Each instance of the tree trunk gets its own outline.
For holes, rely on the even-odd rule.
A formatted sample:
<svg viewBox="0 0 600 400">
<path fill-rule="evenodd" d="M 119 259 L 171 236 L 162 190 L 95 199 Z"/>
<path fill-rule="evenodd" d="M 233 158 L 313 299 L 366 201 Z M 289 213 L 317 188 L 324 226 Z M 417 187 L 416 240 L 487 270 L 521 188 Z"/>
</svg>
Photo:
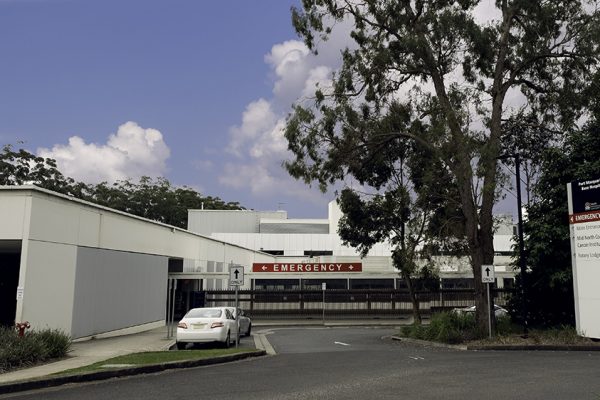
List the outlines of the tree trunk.
<svg viewBox="0 0 600 400">
<path fill-rule="evenodd" d="M 490 294 L 490 301 L 488 304 L 487 295 L 487 284 L 482 283 L 482 265 L 493 265 L 494 252 L 493 243 L 493 217 L 490 209 L 488 215 L 485 215 L 483 208 L 480 215 L 481 227 L 478 231 L 478 240 L 477 244 L 471 248 L 471 254 L 475 293 L 476 313 L 477 322 L 479 329 L 482 334 L 488 332 L 488 312 L 492 312 L 492 332 L 495 332 L 495 320 L 493 310 L 493 298 Z"/>
<path fill-rule="evenodd" d="M 413 308 L 413 324 L 420 325 L 422 321 L 419 304 L 414 288 L 413 282 L 411 277 L 404 273 L 402 273 L 403 278 L 407 284 L 408 289 Z"/>
</svg>

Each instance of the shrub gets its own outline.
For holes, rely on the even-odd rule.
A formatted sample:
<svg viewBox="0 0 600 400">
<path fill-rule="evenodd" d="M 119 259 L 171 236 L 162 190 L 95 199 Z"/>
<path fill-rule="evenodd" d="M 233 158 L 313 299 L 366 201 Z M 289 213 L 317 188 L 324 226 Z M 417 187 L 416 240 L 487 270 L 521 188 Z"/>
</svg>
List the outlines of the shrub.
<svg viewBox="0 0 600 400">
<path fill-rule="evenodd" d="M 521 332 L 522 331 L 522 327 L 514 323 L 509 316 L 505 315 L 507 316 L 502 316 L 497 318 L 496 323 L 496 334 L 499 336 L 505 336 Z"/>
<path fill-rule="evenodd" d="M 47 358 L 55 358 L 64 357 L 67 353 L 71 345 L 71 338 L 65 334 L 61 331 L 56 329 L 47 329 L 37 332 L 37 335 L 43 343 L 48 352 Z"/>
<path fill-rule="evenodd" d="M 436 341 L 446 343 L 455 344 L 484 337 L 485 333 L 480 332 L 475 321 L 474 315 L 448 312 L 433 314 L 429 326 L 417 325 L 407 326 L 402 328 L 402 335 L 417 339 Z"/>
<path fill-rule="evenodd" d="M 70 348 L 71 340 L 69 336 L 57 330 L 46 329 L 44 330 L 27 332 L 23 337 L 19 337 L 16 331 L 12 328 L 0 328 L 0 372 L 5 372 L 12 369 L 29 366 L 53 358 L 64 357 Z"/>
</svg>

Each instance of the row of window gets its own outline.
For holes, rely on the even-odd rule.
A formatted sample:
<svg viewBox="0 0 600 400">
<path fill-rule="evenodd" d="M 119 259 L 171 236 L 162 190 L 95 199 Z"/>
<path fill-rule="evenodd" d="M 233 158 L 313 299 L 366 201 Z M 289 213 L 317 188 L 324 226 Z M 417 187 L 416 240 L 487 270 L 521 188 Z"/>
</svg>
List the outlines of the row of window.
<svg viewBox="0 0 600 400">
<path fill-rule="evenodd" d="M 406 282 L 402 279 L 349 279 L 253 279 L 253 289 L 264 290 L 321 290 L 323 282 L 327 289 L 402 289 L 407 288 Z M 473 278 L 442 278 L 441 280 L 433 279 L 416 279 L 412 282 L 416 290 L 429 290 L 438 288 L 449 289 L 463 289 L 474 288 L 474 282 Z M 514 288 L 514 278 L 502 278 L 501 282 L 497 279 L 497 286 L 507 288 Z"/>
</svg>

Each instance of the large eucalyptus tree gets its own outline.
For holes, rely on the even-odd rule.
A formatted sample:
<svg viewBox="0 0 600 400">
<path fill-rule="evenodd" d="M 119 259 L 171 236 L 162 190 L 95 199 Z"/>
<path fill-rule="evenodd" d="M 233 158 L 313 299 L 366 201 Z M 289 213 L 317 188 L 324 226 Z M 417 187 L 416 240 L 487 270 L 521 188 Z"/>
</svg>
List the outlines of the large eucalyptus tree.
<svg viewBox="0 0 600 400">
<path fill-rule="evenodd" d="M 356 159 L 357 150 L 373 144 L 384 146 L 408 138 L 417 143 L 442 171 L 449 174 L 459 199 L 463 217 L 461 222 L 475 280 L 478 321 L 484 326 L 488 305 L 481 281 L 481 264 L 492 264 L 494 255 L 492 210 L 498 198 L 500 175 L 497 158 L 504 152 L 503 122 L 519 114 L 533 115 L 539 125 L 557 131 L 576 122 L 581 116 L 590 95 L 587 83 L 598 67 L 600 21 L 595 1 L 573 0 L 504 0 L 488 1 L 466 0 L 302 0 L 302 9 L 293 9 L 293 24 L 309 48 L 316 52 L 320 40 L 325 40 L 337 24 L 352 24 L 351 37 L 356 44 L 342 53 L 342 68 L 334 75 L 331 89 L 318 89 L 313 102 L 299 102 L 288 119 L 285 134 L 294 158 L 285 164 L 290 174 L 307 182 L 318 182 L 322 189 L 351 175 L 361 182 L 369 183 Z M 399 106 L 407 112 L 407 122 L 396 131 L 378 122 Z M 373 188 L 385 192 L 389 172 L 375 169 L 372 173 L 381 178 Z"/>
</svg>

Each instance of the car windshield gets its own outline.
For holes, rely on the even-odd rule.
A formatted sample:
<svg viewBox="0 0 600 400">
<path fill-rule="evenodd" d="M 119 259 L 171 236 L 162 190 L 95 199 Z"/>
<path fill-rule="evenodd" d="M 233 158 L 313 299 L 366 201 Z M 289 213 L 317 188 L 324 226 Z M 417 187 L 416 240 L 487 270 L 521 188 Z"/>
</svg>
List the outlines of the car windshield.
<svg viewBox="0 0 600 400">
<path fill-rule="evenodd" d="M 221 317 L 222 313 L 222 310 L 218 309 L 191 309 L 185 316 L 185 317 L 190 318 L 217 318 Z"/>
</svg>

